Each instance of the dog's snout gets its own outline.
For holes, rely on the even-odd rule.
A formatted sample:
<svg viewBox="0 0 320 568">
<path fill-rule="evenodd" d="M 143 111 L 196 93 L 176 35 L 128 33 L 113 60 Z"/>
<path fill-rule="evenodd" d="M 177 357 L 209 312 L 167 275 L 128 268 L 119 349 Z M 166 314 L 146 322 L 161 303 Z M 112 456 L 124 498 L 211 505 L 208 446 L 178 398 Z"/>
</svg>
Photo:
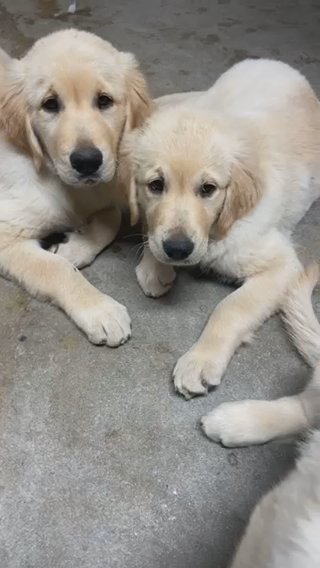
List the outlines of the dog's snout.
<svg viewBox="0 0 320 568">
<path fill-rule="evenodd" d="M 189 257 L 192 252 L 194 248 L 194 243 L 188 238 L 184 236 L 176 236 L 167 239 L 163 241 L 163 249 L 165 253 L 170 259 L 175 260 L 183 260 Z"/>
<path fill-rule="evenodd" d="M 87 176 L 94 174 L 97 172 L 103 161 L 103 156 L 100 150 L 93 146 L 91 147 L 80 148 L 73 151 L 70 156 L 70 162 L 72 166 L 76 171 L 82 175 Z"/>
</svg>

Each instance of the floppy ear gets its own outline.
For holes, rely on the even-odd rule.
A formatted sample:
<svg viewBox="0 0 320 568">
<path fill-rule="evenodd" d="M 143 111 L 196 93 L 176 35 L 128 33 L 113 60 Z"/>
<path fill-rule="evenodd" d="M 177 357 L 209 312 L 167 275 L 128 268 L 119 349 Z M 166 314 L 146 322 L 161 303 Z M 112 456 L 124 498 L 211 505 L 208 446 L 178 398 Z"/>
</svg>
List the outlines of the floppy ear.
<svg viewBox="0 0 320 568">
<path fill-rule="evenodd" d="M 117 174 L 119 182 L 126 188 L 127 200 L 130 212 L 130 221 L 132 226 L 138 222 L 139 218 L 139 211 L 137 195 L 137 189 L 134 170 L 135 168 L 133 155 L 133 151 L 136 145 L 137 135 L 138 137 L 140 131 L 136 130 L 128 133 L 124 141 L 119 150 L 120 154 L 119 165 L 118 164 Z"/>
<path fill-rule="evenodd" d="M 135 179 L 133 174 L 131 173 L 129 188 L 129 202 L 130 216 L 130 220 L 131 226 L 132 226 L 136 225 L 139 219 L 139 209 L 137 195 L 137 189 Z"/>
<path fill-rule="evenodd" d="M 261 198 L 262 192 L 259 182 L 248 169 L 239 162 L 235 162 L 232 166 L 231 171 L 231 181 L 229 185 L 226 189 L 226 193 L 223 207 L 214 228 L 215 232 L 219 238 L 223 238 L 228 232 L 236 221 L 244 217 L 254 208 Z"/>
<path fill-rule="evenodd" d="M 153 103 L 150 96 L 146 80 L 141 72 L 135 59 L 132 54 L 125 54 L 127 61 L 128 68 L 127 75 L 128 110 L 128 122 L 127 122 L 129 130 L 140 127 L 151 113 L 153 107 Z"/>
<path fill-rule="evenodd" d="M 0 126 L 4 131 L 8 139 L 16 146 L 31 155 L 34 161 L 36 168 L 39 169 L 42 163 L 43 155 L 39 142 L 33 130 L 29 114 L 26 98 L 24 92 L 23 79 L 19 73 L 12 69 L 13 65 L 20 64 L 14 60 L 10 60 L 7 55 L 8 59 L 5 64 L 5 69 L 1 68 L 3 82 L 0 88 Z M 0 59 L 0 66 L 3 60 Z"/>
<path fill-rule="evenodd" d="M 1 126 L 4 130 L 8 138 L 16 145 L 25 150 L 28 145 L 25 122 L 26 114 L 26 103 L 23 94 L 23 83 L 18 76 L 12 72 L 12 68 L 15 64 L 14 60 L 4 61 L 5 65 L 1 68 L 2 74 L 0 109 L 0 116 Z M 1 58 L 1 63 L 3 62 Z"/>
</svg>

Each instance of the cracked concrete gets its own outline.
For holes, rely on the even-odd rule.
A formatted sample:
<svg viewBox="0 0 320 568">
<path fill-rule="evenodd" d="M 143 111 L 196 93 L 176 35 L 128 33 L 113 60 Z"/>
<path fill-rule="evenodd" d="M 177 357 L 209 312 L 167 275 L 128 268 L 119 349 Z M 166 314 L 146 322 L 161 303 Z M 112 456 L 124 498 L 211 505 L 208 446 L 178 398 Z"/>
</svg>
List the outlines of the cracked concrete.
<svg viewBox="0 0 320 568">
<path fill-rule="evenodd" d="M 299 391 L 309 373 L 290 345 L 276 317 L 261 328 L 253 344 L 240 350 L 231 363 L 221 386 L 206 398 L 185 402 L 173 393 L 169 376 L 175 361 L 196 339 L 212 307 L 231 290 L 208 279 L 200 280 L 182 272 L 172 293 L 160 301 L 145 299 L 133 276 L 138 248 L 132 239 L 122 239 L 106 250 L 86 273 L 91 282 L 127 305 L 133 320 L 133 339 L 118 350 L 92 346 L 59 310 L 31 298 L 14 284 L 0 279 L 0 332 L 0 564 L 2 568 L 225 568 L 245 525 L 250 511 L 263 492 L 272 487 L 291 465 L 296 450 L 291 439 L 255 448 L 228 451 L 204 439 L 197 426 L 198 418 L 222 401 L 254 397 L 270 398 Z M 64 26 L 76 26 L 98 33 L 122 49 L 136 52 L 155 95 L 171 91 L 206 88 L 231 64 L 249 55 L 281 58 L 303 70 L 320 95 L 320 5 L 317 1 L 235 0 L 139 0 L 79 1 L 76 15 L 61 15 L 68 2 L 0 0 L 0 45 L 19 56 L 37 37 Z M 319 202 L 300 225 L 295 236 L 303 257 L 319 258 Z M 320 296 L 315 293 L 315 306 L 320 315 Z"/>
</svg>

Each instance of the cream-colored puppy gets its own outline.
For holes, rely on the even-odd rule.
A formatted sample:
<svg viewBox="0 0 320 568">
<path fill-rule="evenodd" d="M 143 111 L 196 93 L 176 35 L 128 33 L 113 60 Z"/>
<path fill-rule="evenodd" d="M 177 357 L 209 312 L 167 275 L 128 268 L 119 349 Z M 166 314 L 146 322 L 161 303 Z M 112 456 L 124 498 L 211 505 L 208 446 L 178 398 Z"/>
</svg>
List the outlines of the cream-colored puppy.
<svg viewBox="0 0 320 568">
<path fill-rule="evenodd" d="M 64 310 L 93 343 L 114 346 L 121 344 L 130 337 L 130 320 L 125 307 L 97 290 L 76 269 L 90 263 L 100 251 L 114 239 L 120 224 L 120 208 L 126 203 L 126 192 L 121 176 L 119 159 L 122 141 L 125 133 L 140 125 L 149 113 L 150 101 L 145 81 L 132 54 L 119 52 L 109 43 L 90 33 L 70 29 L 52 34 L 38 41 L 21 60 L 12 60 L 3 51 L 0 55 L 0 271 L 19 282 L 33 294 L 44 296 Z M 51 251 L 43 250 L 38 242 L 51 232 L 70 231 L 68 240 Z"/>
<path fill-rule="evenodd" d="M 253 513 L 245 535 L 236 554 L 231 568 L 318 568 L 320 556 L 320 471 L 319 467 L 320 453 L 320 432 L 316 430 L 303 450 L 295 468 L 281 483 L 259 502 Z"/>
<path fill-rule="evenodd" d="M 230 359 L 237 348 L 263 321 L 282 306 L 292 282 L 301 268 L 290 237 L 291 231 L 320 193 L 320 106 L 317 98 L 304 76 L 284 63 L 266 60 L 246 60 L 227 71 L 208 92 L 174 96 L 170 106 L 170 97 L 165 97 L 156 112 L 131 139 L 132 161 L 131 203 L 133 220 L 137 219 L 139 207 L 143 214 L 147 228 L 148 244 L 137 270 L 138 280 L 146 295 L 159 296 L 169 289 L 175 277 L 174 266 L 188 266 L 198 264 L 206 270 L 212 269 L 242 284 L 215 309 L 198 341 L 177 363 L 174 372 L 175 388 L 186 397 L 207 393 L 208 388 L 219 384 Z M 205 428 L 214 439 L 225 440 L 224 429 L 228 429 L 228 444 L 239 443 L 239 419 L 234 430 L 229 424 L 230 410 L 223 421 L 225 409 L 221 408 L 219 424 L 215 433 L 209 427 L 210 421 L 205 421 Z M 241 442 L 252 441 L 255 433 L 246 433 Z"/>
<path fill-rule="evenodd" d="M 319 567 L 320 549 L 320 471 L 319 467 L 320 451 L 320 431 L 315 431 L 305 445 L 295 468 L 283 481 L 259 502 L 253 513 L 249 524 L 232 564 L 232 568 L 315 568 Z M 232 443 L 236 441 L 235 433 L 237 426 L 240 433 L 238 439 L 267 441 L 272 437 L 296 433 L 303 429 L 320 427 L 320 326 L 313 312 L 310 300 L 310 295 L 318 276 L 317 267 L 311 267 L 297 279 L 285 304 L 285 312 L 288 325 L 298 349 L 315 369 L 313 379 L 301 395 L 282 398 L 276 401 L 251 401 L 229 404 L 229 411 L 224 411 L 223 435 L 228 437 L 228 428 L 230 428 Z M 208 420 L 208 424 L 215 432 L 219 431 L 218 421 L 220 416 L 215 415 L 215 425 Z"/>
</svg>

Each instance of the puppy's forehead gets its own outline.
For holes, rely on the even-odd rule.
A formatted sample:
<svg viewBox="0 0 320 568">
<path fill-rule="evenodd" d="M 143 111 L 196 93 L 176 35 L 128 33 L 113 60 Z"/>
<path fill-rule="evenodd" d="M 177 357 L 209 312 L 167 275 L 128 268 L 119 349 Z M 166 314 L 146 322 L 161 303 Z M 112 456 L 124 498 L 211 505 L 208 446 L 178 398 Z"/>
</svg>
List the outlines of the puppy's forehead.
<svg viewBox="0 0 320 568">
<path fill-rule="evenodd" d="M 51 76 L 52 88 L 60 95 L 72 100 L 76 103 L 81 103 L 81 101 L 91 97 L 99 91 L 108 90 L 113 95 L 119 95 L 120 84 L 114 83 L 110 78 L 110 81 L 91 66 L 90 65 L 77 65 L 73 66 L 68 64 L 64 69 L 58 67 Z"/>
<path fill-rule="evenodd" d="M 222 140 L 212 124 L 201 116 L 186 113 L 164 112 L 151 118 L 137 145 L 137 161 L 140 166 L 145 167 L 150 171 L 154 166 L 182 181 L 195 178 L 204 173 L 215 175 L 223 182 L 229 172 L 229 160 Z"/>
<path fill-rule="evenodd" d="M 74 30 L 67 30 L 63 32 L 57 32 L 37 41 L 20 63 L 26 83 L 32 88 L 48 87 L 48 83 L 58 82 L 62 85 L 74 83 L 82 84 L 82 89 L 86 83 L 95 83 L 99 80 L 109 82 L 115 91 L 114 95 L 122 95 L 125 88 L 126 68 L 122 54 L 115 49 L 111 44 L 91 34 Z"/>
<path fill-rule="evenodd" d="M 121 55 L 110 43 L 95 35 L 90 33 L 74 29 L 70 29 L 52 33 L 38 40 L 30 49 L 25 56 L 24 59 L 34 63 L 47 60 L 60 60 L 61 64 L 66 63 L 70 58 L 87 61 L 106 58 L 109 63 L 111 59 L 117 61 Z"/>
<path fill-rule="evenodd" d="M 123 78 L 115 73 L 110 69 L 101 69 L 96 65 L 84 62 L 74 61 L 66 61 L 62 66 L 60 62 L 54 61 L 48 61 L 46 68 L 42 66 L 35 69 L 28 75 L 25 87 L 32 99 L 41 98 L 51 91 L 56 92 L 59 96 L 78 103 L 92 97 L 100 91 L 105 92 L 110 95 L 116 100 L 121 100 L 125 95 L 125 82 Z"/>
</svg>

